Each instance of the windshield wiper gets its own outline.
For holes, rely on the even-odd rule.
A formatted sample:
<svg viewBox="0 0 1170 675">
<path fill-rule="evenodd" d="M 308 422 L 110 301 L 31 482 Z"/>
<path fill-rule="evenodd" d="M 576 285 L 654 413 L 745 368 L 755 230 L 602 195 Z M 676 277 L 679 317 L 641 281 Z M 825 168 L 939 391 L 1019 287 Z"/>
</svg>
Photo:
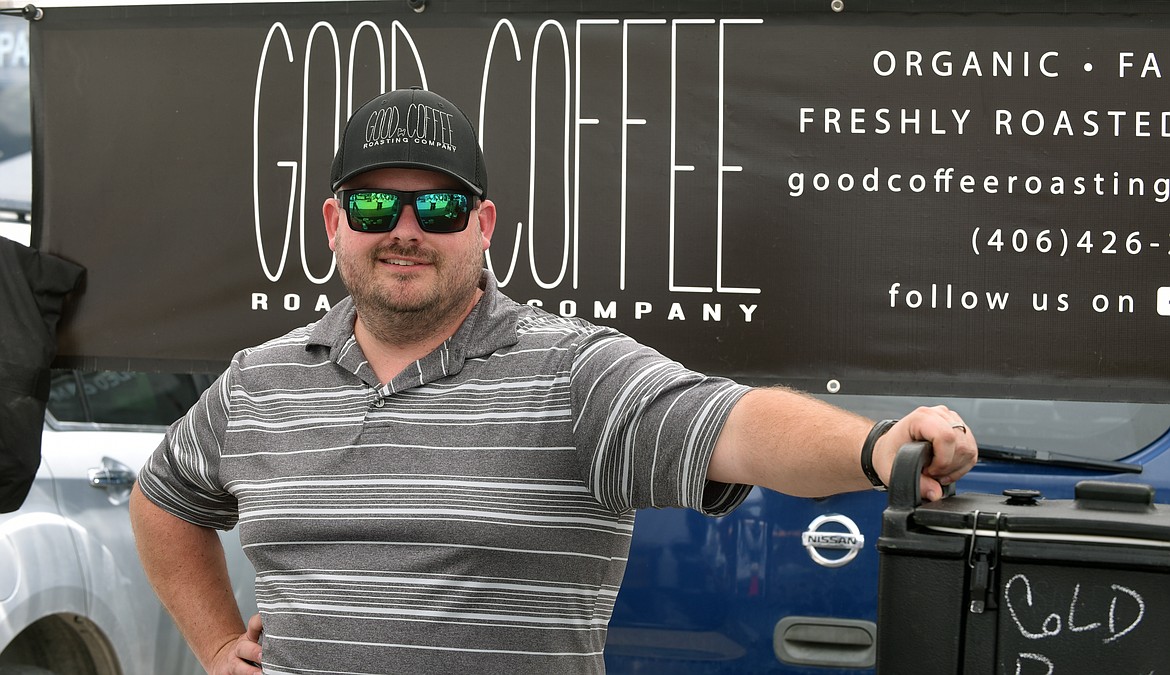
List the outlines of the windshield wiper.
<svg viewBox="0 0 1170 675">
<path fill-rule="evenodd" d="M 980 458 L 1014 462 L 1034 463 L 1113 472 L 1142 473 L 1144 467 L 1139 464 L 1132 464 L 1120 461 L 1095 459 L 1043 450 L 981 444 L 979 448 Z"/>
</svg>

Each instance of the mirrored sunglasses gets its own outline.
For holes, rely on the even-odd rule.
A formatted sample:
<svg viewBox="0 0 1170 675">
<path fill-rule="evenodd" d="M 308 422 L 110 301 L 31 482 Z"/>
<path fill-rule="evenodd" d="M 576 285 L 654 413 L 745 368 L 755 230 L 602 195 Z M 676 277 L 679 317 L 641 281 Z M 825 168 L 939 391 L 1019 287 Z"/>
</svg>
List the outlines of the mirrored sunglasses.
<svg viewBox="0 0 1170 675">
<path fill-rule="evenodd" d="M 391 231 L 397 225 L 405 204 L 412 205 L 418 222 L 422 230 L 431 233 L 457 233 L 467 228 L 472 199 L 471 193 L 449 190 L 400 191 L 389 189 L 354 189 L 338 191 L 337 197 L 347 217 L 350 228 L 356 231 L 371 233 L 383 233 Z"/>
</svg>

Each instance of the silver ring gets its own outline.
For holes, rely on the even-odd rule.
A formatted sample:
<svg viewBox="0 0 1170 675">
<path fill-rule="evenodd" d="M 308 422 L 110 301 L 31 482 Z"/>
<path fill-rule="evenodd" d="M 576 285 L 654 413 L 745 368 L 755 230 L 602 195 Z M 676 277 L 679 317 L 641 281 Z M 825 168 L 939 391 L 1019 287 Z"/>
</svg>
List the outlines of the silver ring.
<svg viewBox="0 0 1170 675">
<path fill-rule="evenodd" d="M 961 431 L 962 433 L 966 433 L 967 432 L 967 428 L 965 425 L 961 424 L 953 424 L 952 427 L 953 429 L 957 429 Z"/>
</svg>

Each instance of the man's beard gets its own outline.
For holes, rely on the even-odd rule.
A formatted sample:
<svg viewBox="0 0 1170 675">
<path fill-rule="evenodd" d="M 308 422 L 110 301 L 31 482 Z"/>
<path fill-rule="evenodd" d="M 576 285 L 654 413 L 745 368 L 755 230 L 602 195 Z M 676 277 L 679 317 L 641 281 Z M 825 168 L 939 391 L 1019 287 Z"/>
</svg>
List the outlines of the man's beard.
<svg viewBox="0 0 1170 675">
<path fill-rule="evenodd" d="M 339 272 L 354 301 L 358 315 L 367 329 L 381 341 L 391 344 L 408 344 L 426 340 L 447 326 L 449 322 L 467 311 L 478 288 L 482 269 L 482 252 L 477 249 L 462 255 L 441 258 L 434 252 L 415 247 L 387 245 L 370 252 L 368 257 L 360 260 L 339 261 Z M 400 295 L 378 284 L 386 274 L 378 260 L 391 254 L 427 262 L 433 266 L 437 281 L 429 292 L 420 296 L 415 289 Z M 405 273 L 398 281 L 413 284 Z"/>
</svg>

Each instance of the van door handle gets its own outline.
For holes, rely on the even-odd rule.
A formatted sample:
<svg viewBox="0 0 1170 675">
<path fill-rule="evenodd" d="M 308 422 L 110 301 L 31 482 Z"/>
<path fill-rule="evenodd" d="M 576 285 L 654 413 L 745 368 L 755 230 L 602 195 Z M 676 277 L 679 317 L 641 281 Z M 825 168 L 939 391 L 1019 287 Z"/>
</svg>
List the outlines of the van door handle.
<svg viewBox="0 0 1170 675">
<path fill-rule="evenodd" d="M 775 627 L 773 645 L 777 658 L 784 663 L 845 668 L 870 668 L 876 663 L 876 626 L 874 622 L 861 620 L 790 616 L 782 619 Z"/>
</svg>

